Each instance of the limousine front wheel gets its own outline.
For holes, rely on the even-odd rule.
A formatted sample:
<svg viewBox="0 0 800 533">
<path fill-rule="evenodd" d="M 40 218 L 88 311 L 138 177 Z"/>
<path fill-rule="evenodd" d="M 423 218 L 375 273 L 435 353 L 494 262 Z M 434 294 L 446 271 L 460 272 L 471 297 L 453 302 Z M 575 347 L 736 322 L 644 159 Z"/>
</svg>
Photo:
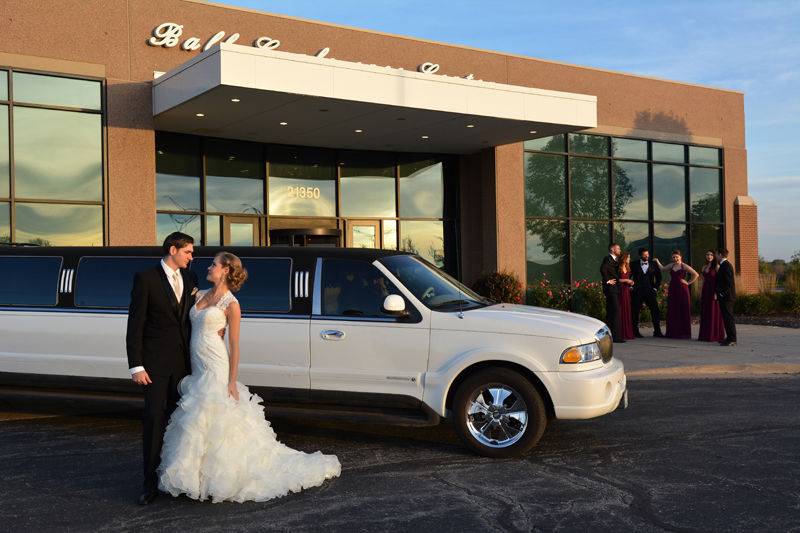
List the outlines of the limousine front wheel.
<svg viewBox="0 0 800 533">
<path fill-rule="evenodd" d="M 521 455 L 535 446 L 545 430 L 547 417 L 544 403 L 540 395 L 528 379 L 515 371 L 503 368 L 482 370 L 468 378 L 460 385 L 455 394 L 453 407 L 456 432 L 469 448 L 482 455 L 493 457 L 509 457 Z"/>
</svg>

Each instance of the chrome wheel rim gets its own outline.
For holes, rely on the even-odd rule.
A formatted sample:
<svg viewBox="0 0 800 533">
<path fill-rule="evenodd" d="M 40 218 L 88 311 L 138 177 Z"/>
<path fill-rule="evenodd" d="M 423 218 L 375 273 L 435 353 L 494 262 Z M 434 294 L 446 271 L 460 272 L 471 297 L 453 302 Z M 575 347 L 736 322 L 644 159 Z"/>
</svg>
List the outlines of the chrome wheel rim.
<svg viewBox="0 0 800 533">
<path fill-rule="evenodd" d="M 512 445 L 522 438 L 528 424 L 528 412 L 527 407 L 521 395 L 510 386 L 498 383 L 492 383 L 481 387 L 470 398 L 466 415 L 467 428 L 474 439 L 483 445 L 492 448 L 505 448 Z"/>
</svg>

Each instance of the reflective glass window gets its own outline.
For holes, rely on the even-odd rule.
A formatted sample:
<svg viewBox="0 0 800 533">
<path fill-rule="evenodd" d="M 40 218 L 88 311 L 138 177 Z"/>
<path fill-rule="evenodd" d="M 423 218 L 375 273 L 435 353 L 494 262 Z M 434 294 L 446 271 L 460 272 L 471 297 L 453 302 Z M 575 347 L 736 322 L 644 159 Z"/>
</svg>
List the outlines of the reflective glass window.
<svg viewBox="0 0 800 533">
<path fill-rule="evenodd" d="M 103 224 L 102 207 L 98 205 L 73 205 L 19 203 L 15 204 L 15 241 L 22 243 L 31 243 L 47 246 L 103 246 Z"/>
<path fill-rule="evenodd" d="M 7 71 L 0 70 L 0 100 L 8 100 L 8 75 Z"/>
<path fill-rule="evenodd" d="M 654 224 L 653 242 L 654 246 L 653 255 L 658 258 L 665 265 L 671 261 L 671 257 L 672 251 L 676 249 L 681 251 L 684 257 L 688 259 L 686 224 L 657 224 Z"/>
<path fill-rule="evenodd" d="M 352 152 L 346 151 L 339 154 L 341 198 L 340 212 L 341 216 L 386 217 L 396 217 L 395 172 L 394 155 L 365 152 Z"/>
<path fill-rule="evenodd" d="M 572 216 L 576 218 L 591 219 L 603 219 L 609 217 L 609 191 L 608 160 L 570 157 Z"/>
<path fill-rule="evenodd" d="M 689 146 L 689 164 L 711 166 L 718 166 L 721 164 L 720 157 L 720 150 L 716 148 Z"/>
<path fill-rule="evenodd" d="M 179 211 L 196 211 L 200 209 L 200 187 L 201 161 L 199 147 L 199 138 L 191 136 L 159 132 L 156 136 L 156 170 L 157 192 L 157 208 L 162 210 Z"/>
<path fill-rule="evenodd" d="M 383 303 L 387 295 L 393 294 L 402 295 L 395 285 L 382 273 L 370 263 L 363 261 L 336 259 L 325 259 L 322 266 L 322 314 L 328 316 L 359 317 L 394 317 L 394 315 L 388 314 L 383 311 Z M 410 312 L 413 308 L 407 300 L 406 307 Z"/>
<path fill-rule="evenodd" d="M 557 221 L 537 220 L 526 220 L 526 268 L 528 285 L 537 282 L 543 275 L 554 282 L 564 282 L 566 278 L 566 264 L 565 260 L 567 247 L 566 236 L 566 223 Z"/>
<path fill-rule="evenodd" d="M 690 212 L 692 221 L 711 222 L 721 222 L 720 171 L 716 169 L 690 167 L 689 174 L 690 200 Z"/>
<path fill-rule="evenodd" d="M 383 248 L 396 250 L 398 245 L 397 236 L 397 220 L 383 220 L 383 227 L 382 231 L 383 235 Z"/>
<path fill-rule="evenodd" d="M 0 198 L 8 198 L 10 195 L 9 136 L 8 105 L 0 105 Z"/>
<path fill-rule="evenodd" d="M 582 134 L 569 134 L 569 149 L 570 153 L 604 156 L 608 156 L 608 137 Z"/>
<path fill-rule="evenodd" d="M 0 256 L 0 277 L 3 281 L 0 285 L 0 305 L 54 306 L 58 303 L 58 284 L 63 259 L 59 257 L 40 257 Z"/>
<path fill-rule="evenodd" d="M 209 215 L 205 217 L 206 219 L 206 240 L 204 244 L 208 246 L 218 246 L 222 245 L 221 232 L 221 217 L 218 215 Z"/>
<path fill-rule="evenodd" d="M 444 233 L 443 222 L 439 221 L 418 221 L 400 220 L 400 232 L 401 242 L 400 249 L 409 252 L 414 253 L 424 258 L 434 265 L 440 268 L 444 267 Z"/>
<path fill-rule="evenodd" d="M 159 265 L 160 257 L 82 257 L 79 262 L 77 273 L 75 291 L 75 305 L 81 307 L 96 307 L 125 308 L 129 307 L 134 277 L 136 273 Z"/>
<path fill-rule="evenodd" d="M 523 145 L 525 150 L 549 151 L 552 152 L 565 152 L 565 137 L 563 134 L 549 137 L 545 137 L 536 139 L 525 140 Z"/>
<path fill-rule="evenodd" d="M 334 164 L 331 152 L 319 149 L 275 146 L 269 149 L 269 214 L 274 215 L 307 216 L 336 216 L 336 184 Z"/>
<path fill-rule="evenodd" d="M 206 139 L 204 143 L 206 171 L 206 211 L 211 212 L 262 214 L 264 210 L 264 192 L 262 156 L 261 146 L 255 143 L 218 139 Z"/>
<path fill-rule="evenodd" d="M 13 115 L 14 123 L 15 193 L 17 198 L 100 201 L 102 197 L 102 128 L 100 115 L 34 108 L 15 107 Z"/>
<path fill-rule="evenodd" d="M 248 278 L 236 296 L 243 312 L 272 312 L 281 313 L 288 312 L 291 307 L 291 285 L 290 280 L 292 265 L 291 258 L 271 258 L 241 257 L 242 264 L 248 273 Z M 207 270 L 213 261 L 213 257 L 195 257 L 190 266 L 191 270 L 197 275 L 199 288 L 204 290 L 210 288 L 211 284 L 206 280 Z"/>
<path fill-rule="evenodd" d="M 439 218 L 443 216 L 444 195 L 443 164 L 439 161 L 427 159 L 403 162 L 399 166 L 400 217 L 416 217 Z"/>
<path fill-rule="evenodd" d="M 196 243 L 201 242 L 201 215 L 197 214 L 172 214 L 158 213 L 156 217 L 157 227 L 156 245 L 161 245 L 166 237 L 170 233 L 178 231 L 185 233 L 193 237 Z"/>
<path fill-rule="evenodd" d="M 705 262 L 705 253 L 709 250 L 717 250 L 721 245 L 723 241 L 722 229 L 720 225 L 693 224 L 691 227 L 691 264 L 699 273 Z"/>
<path fill-rule="evenodd" d="M 610 241 L 609 234 L 609 227 L 607 223 L 590 223 L 572 222 L 571 227 L 572 275 L 573 280 L 585 280 L 595 281 L 600 279 L 599 269 L 601 260 L 607 252 Z"/>
<path fill-rule="evenodd" d="M 686 206 L 685 195 L 686 191 L 684 167 L 672 165 L 663 165 L 653 164 L 653 220 L 686 220 Z"/>
<path fill-rule="evenodd" d="M 649 224 L 642 222 L 616 222 L 614 225 L 614 241 L 620 244 L 623 251 L 627 251 L 631 254 L 632 258 L 638 257 L 638 249 L 641 247 L 649 247 Z"/>
<path fill-rule="evenodd" d="M 685 156 L 684 145 L 676 144 L 653 142 L 652 144 L 653 160 L 656 161 L 664 162 L 685 163 Z"/>
<path fill-rule="evenodd" d="M 44 105 L 50 105 L 95 110 L 101 110 L 101 83 L 97 81 L 74 79 L 54 76 L 17 72 L 13 72 L 13 92 L 15 102 L 20 102 Z"/>
<path fill-rule="evenodd" d="M 566 217 L 565 156 L 530 153 L 525 152 L 524 157 L 525 185 L 525 213 L 527 217 L 543 216 L 548 217 Z"/>
<path fill-rule="evenodd" d="M 10 234 L 10 207 L 9 203 L 5 202 L 0 202 L 0 243 L 6 243 L 11 242 Z"/>
<path fill-rule="evenodd" d="M 614 174 L 614 218 L 623 219 L 629 219 L 648 220 L 647 164 L 627 161 L 614 161 L 612 166 Z"/>
<path fill-rule="evenodd" d="M 611 141 L 612 156 L 617 158 L 634 159 L 647 160 L 647 142 L 642 140 L 627 139 L 621 138 L 612 138 Z"/>
</svg>

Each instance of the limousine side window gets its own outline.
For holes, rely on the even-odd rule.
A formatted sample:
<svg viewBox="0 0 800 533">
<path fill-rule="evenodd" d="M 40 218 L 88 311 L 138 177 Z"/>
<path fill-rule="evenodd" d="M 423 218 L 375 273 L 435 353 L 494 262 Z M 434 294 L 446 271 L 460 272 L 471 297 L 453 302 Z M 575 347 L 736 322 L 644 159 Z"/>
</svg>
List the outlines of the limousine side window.
<svg viewBox="0 0 800 533">
<path fill-rule="evenodd" d="M 55 306 L 58 300 L 58 285 L 62 262 L 62 257 L 36 257 L 6 256 L 0 258 L 0 305 Z"/>
<path fill-rule="evenodd" d="M 394 284 L 376 268 L 368 262 L 355 260 L 333 259 L 324 259 L 322 267 L 322 278 L 321 282 L 322 292 L 322 314 L 328 316 L 367 317 L 395 317 L 384 312 L 382 306 L 384 299 L 391 294 L 403 295 Z M 411 307 L 409 311 L 414 313 L 415 309 Z M 410 304 L 406 301 L 407 309 Z"/>
<path fill-rule="evenodd" d="M 78 265 L 74 304 L 78 307 L 107 308 L 128 308 L 130 303 L 133 280 L 136 273 L 159 265 L 160 257 L 82 257 Z"/>
<path fill-rule="evenodd" d="M 288 313 L 291 308 L 291 278 L 292 262 L 290 258 L 271 258 L 241 257 L 242 263 L 248 274 L 248 279 L 236 296 L 243 312 L 259 312 Z M 213 257 L 195 257 L 190 267 L 197 276 L 199 289 L 208 289 L 212 285 L 206 279 L 208 266 L 213 262 Z"/>
</svg>

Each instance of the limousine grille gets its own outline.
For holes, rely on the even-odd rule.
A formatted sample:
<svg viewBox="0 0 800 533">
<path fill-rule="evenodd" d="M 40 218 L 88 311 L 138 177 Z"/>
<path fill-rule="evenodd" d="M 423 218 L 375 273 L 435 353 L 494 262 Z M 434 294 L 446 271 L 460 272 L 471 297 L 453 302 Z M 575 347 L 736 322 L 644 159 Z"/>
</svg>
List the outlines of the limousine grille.
<svg viewBox="0 0 800 533">
<path fill-rule="evenodd" d="M 308 284 L 309 286 L 309 272 L 304 270 L 295 271 L 294 280 L 294 298 L 307 298 L 309 295 Z"/>
<path fill-rule="evenodd" d="M 73 283 L 74 279 L 75 269 L 62 269 L 59 282 L 59 293 L 64 294 L 73 293 Z"/>
</svg>

